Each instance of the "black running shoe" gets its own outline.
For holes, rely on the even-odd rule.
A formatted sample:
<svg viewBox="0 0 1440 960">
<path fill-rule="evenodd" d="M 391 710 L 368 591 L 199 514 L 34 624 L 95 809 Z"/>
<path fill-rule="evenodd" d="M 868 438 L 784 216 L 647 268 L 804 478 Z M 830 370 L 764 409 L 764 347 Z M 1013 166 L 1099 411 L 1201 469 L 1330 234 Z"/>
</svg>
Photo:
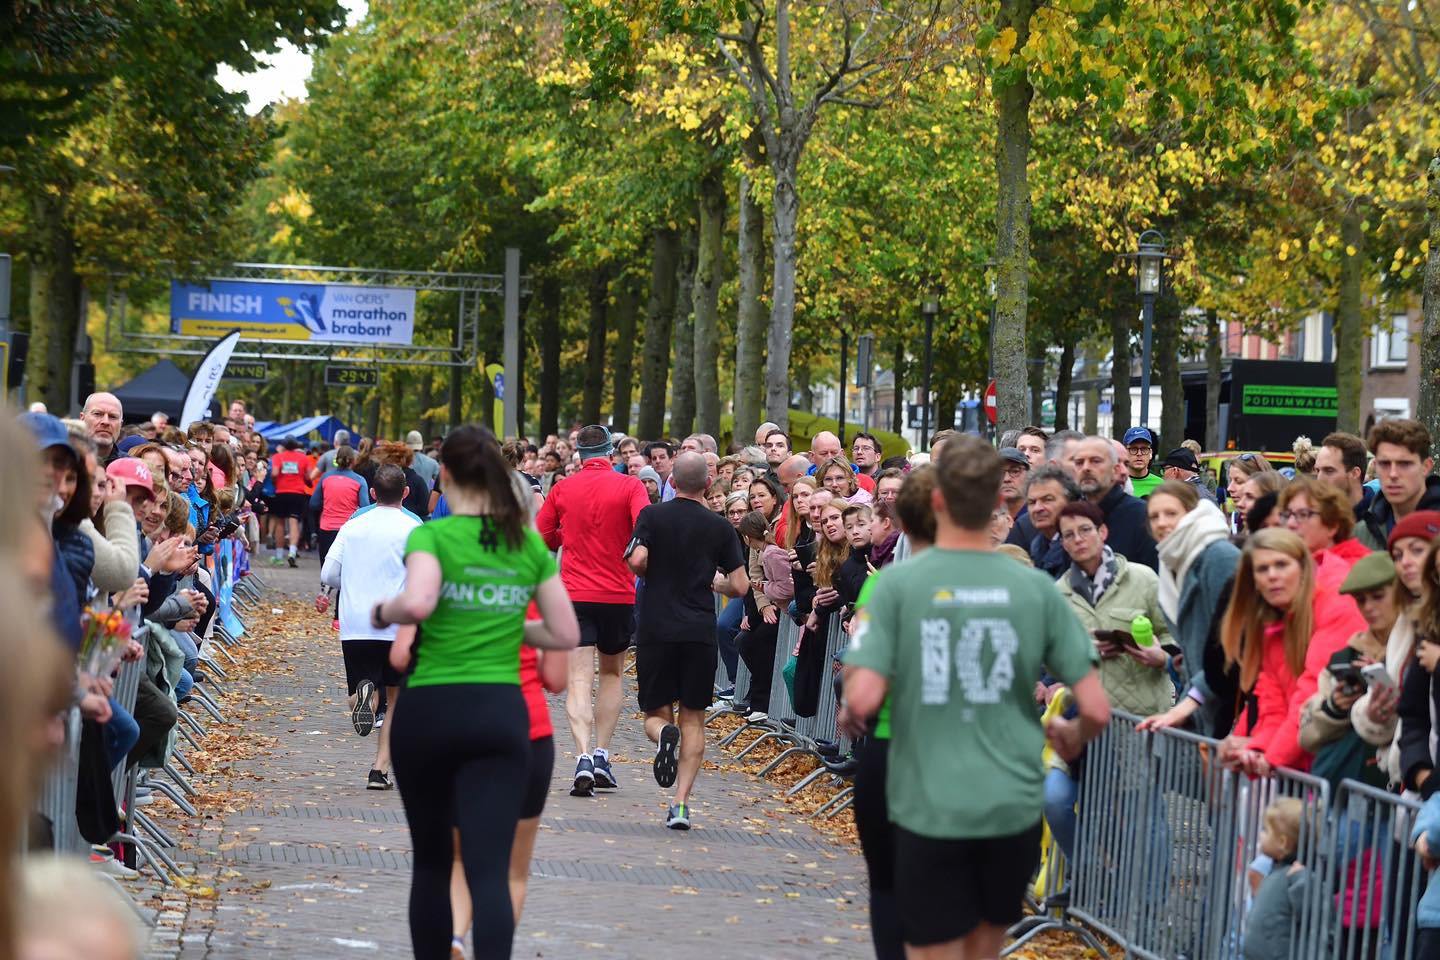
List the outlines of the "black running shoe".
<svg viewBox="0 0 1440 960">
<path fill-rule="evenodd" d="M 393 781 L 387 774 L 379 770 L 373 769 L 369 771 L 366 787 L 369 790 L 388 790 L 393 789 Z"/>
<path fill-rule="evenodd" d="M 371 703 L 375 688 L 373 683 L 367 679 L 360 681 L 356 689 L 356 701 L 352 711 L 352 724 L 357 734 L 363 737 L 368 736 L 374 727 L 375 717 Z"/>
<path fill-rule="evenodd" d="M 578 760 L 571 792 L 571 796 L 584 797 L 593 796 L 596 781 L 593 760 L 588 756 L 581 756 Z"/>
<path fill-rule="evenodd" d="M 678 774 L 678 756 L 680 740 L 680 729 L 673 724 L 666 724 L 662 730 L 653 764 L 653 770 L 656 781 L 662 788 L 669 788 L 675 784 Z"/>
<path fill-rule="evenodd" d="M 297 558 L 295 554 L 288 554 L 286 560 L 287 558 L 288 565 L 292 568 L 298 568 Z"/>
</svg>

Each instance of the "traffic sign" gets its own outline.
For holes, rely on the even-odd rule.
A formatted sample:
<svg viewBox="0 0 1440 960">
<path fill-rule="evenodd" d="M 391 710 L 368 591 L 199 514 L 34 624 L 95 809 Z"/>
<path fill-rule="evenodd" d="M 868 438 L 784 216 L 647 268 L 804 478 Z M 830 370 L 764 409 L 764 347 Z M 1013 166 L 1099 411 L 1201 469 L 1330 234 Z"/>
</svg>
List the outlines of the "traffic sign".
<svg viewBox="0 0 1440 960">
<path fill-rule="evenodd" d="M 996 423 L 998 418 L 997 403 L 997 381 L 991 380 L 983 395 L 983 405 L 985 413 L 989 421 L 992 425 Z"/>
</svg>

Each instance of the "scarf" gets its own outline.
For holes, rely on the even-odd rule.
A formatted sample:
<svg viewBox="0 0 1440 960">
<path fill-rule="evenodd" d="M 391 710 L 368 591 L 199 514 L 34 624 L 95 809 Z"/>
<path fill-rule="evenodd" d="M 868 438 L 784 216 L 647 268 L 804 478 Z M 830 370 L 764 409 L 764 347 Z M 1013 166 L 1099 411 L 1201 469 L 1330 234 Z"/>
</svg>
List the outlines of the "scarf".
<svg viewBox="0 0 1440 960">
<path fill-rule="evenodd" d="M 870 553 L 870 563 L 878 569 L 888 564 L 893 560 L 901 535 L 900 530 L 894 530 L 890 535 L 880 542 L 872 545 Z"/>
<path fill-rule="evenodd" d="M 1219 508 L 1213 501 L 1204 498 L 1180 522 L 1172 533 L 1157 546 L 1160 561 L 1158 599 L 1162 610 L 1172 623 L 1178 622 L 1180 596 L 1185 578 L 1193 563 L 1207 545 L 1229 537 L 1229 527 Z"/>
<path fill-rule="evenodd" d="M 1112 549 L 1107 545 L 1102 548 L 1101 561 L 1093 577 L 1087 575 L 1080 566 L 1072 564 L 1068 574 L 1072 588 L 1093 608 L 1097 606 L 1106 589 L 1114 582 L 1118 572 L 1118 562 Z"/>
</svg>

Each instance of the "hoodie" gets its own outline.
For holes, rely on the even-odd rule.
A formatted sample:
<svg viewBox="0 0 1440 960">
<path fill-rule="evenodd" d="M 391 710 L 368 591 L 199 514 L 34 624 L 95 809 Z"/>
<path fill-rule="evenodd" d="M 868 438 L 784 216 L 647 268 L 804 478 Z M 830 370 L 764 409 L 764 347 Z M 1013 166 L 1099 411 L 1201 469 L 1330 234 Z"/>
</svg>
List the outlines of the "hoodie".
<svg viewBox="0 0 1440 960">
<path fill-rule="evenodd" d="M 1388 538 L 1398 519 L 1383 493 L 1379 492 L 1372 498 L 1369 509 L 1357 524 L 1355 535 L 1358 539 L 1373 550 L 1386 550 Z M 1432 475 L 1426 477 L 1426 487 L 1414 510 L 1440 510 L 1440 476 Z"/>
</svg>

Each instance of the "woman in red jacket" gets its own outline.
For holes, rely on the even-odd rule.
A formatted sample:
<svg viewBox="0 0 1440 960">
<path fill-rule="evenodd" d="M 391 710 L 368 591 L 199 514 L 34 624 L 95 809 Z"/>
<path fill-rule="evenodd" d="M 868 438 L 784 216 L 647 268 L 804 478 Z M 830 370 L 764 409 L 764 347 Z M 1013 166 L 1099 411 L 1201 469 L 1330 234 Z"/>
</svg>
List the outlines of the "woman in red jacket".
<svg viewBox="0 0 1440 960">
<path fill-rule="evenodd" d="M 1240 665 L 1240 686 L 1251 701 L 1219 750 L 1222 763 L 1262 777 L 1278 766 L 1307 771 L 1312 757 L 1299 746 L 1298 733 L 1301 710 L 1307 699 L 1317 691 L 1319 673 L 1327 667 L 1332 654 L 1345 647 L 1349 637 L 1366 626 L 1351 597 L 1338 595 L 1333 588 L 1317 585 L 1315 563 L 1303 539 L 1284 528 L 1268 528 L 1253 534 L 1245 546 L 1222 628 L 1222 645 L 1228 662 Z"/>
</svg>

